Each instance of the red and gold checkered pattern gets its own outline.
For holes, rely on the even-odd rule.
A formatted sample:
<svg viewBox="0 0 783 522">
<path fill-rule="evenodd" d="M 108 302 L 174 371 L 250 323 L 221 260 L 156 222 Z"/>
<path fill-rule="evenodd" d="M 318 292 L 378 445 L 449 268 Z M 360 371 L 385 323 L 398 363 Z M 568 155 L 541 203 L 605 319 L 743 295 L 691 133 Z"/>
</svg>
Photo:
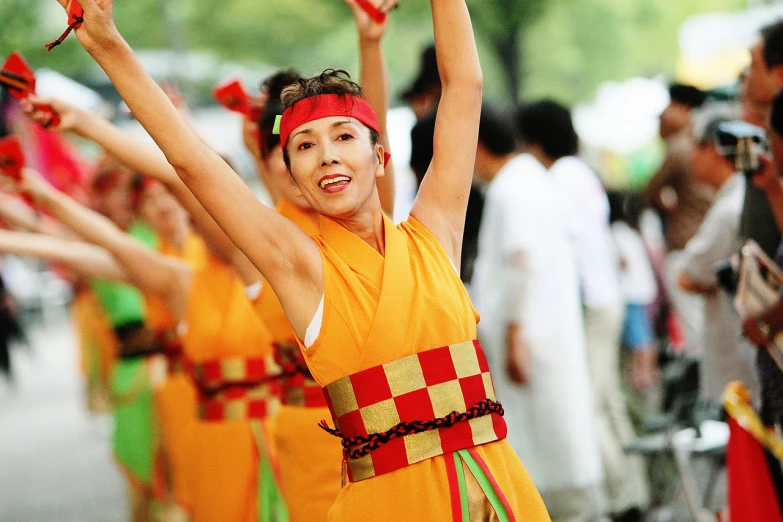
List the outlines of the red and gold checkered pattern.
<svg viewBox="0 0 783 522">
<path fill-rule="evenodd" d="M 311 408 L 322 408 L 327 406 L 323 390 L 307 369 L 306 362 L 300 351 L 299 346 L 295 343 L 276 343 L 275 347 L 277 360 L 282 368 L 284 376 L 282 381 L 283 397 L 283 404 L 289 406 Z"/>
<path fill-rule="evenodd" d="M 232 357 L 202 362 L 193 366 L 192 374 L 199 391 L 199 417 L 204 420 L 213 421 L 244 419 L 262 419 L 278 410 L 281 399 L 281 389 L 279 381 L 280 368 L 271 356 L 263 358 Z"/>
<path fill-rule="evenodd" d="M 184 352 L 184 348 L 178 335 L 175 329 L 161 331 L 157 336 L 157 341 L 162 347 L 164 356 L 166 357 L 168 373 L 171 375 L 188 371 L 188 362 Z"/>
<path fill-rule="evenodd" d="M 335 424 L 345 439 L 387 431 L 401 422 L 425 421 L 444 417 L 455 411 L 462 413 L 486 399 L 495 400 L 495 393 L 485 355 L 478 341 L 469 341 L 419 353 L 356 373 L 327 385 L 323 390 Z M 348 460 L 348 475 L 352 482 L 367 479 L 440 455 L 506 438 L 507 428 L 502 416 L 493 413 L 448 427 L 409 435 L 394 439 L 364 457 Z"/>
</svg>

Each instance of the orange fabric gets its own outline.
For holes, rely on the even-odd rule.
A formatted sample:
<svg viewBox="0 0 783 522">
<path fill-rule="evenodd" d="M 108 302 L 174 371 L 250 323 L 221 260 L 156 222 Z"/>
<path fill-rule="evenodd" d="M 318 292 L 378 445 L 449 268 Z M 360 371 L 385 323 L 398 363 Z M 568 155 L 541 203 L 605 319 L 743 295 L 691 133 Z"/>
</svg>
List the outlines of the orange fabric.
<svg viewBox="0 0 783 522">
<path fill-rule="evenodd" d="M 258 448 L 249 420 L 209 422 L 199 420 L 195 424 L 195 474 L 193 478 L 192 515 L 194 522 L 241 522 L 257 520 L 257 502 L 259 459 Z M 271 336 L 259 319 L 244 292 L 244 287 L 232 269 L 214 257 L 208 257 L 203 269 L 194 274 L 186 317 L 186 330 L 183 341 L 186 356 L 195 363 L 230 357 L 264 357 L 272 354 Z"/>
<path fill-rule="evenodd" d="M 117 351 L 117 340 L 111 324 L 95 294 L 86 284 L 74 297 L 71 307 L 72 318 L 79 338 L 81 358 L 81 368 L 87 380 L 88 406 L 91 411 L 106 411 L 109 407 L 109 385 L 111 370 Z"/>
<path fill-rule="evenodd" d="M 311 373 L 322 386 L 359 371 L 422 351 L 475 339 L 478 316 L 451 262 L 434 236 L 421 224 L 412 218 L 396 227 L 384 216 L 386 258 L 382 256 L 362 240 L 332 220 L 322 217 L 321 234 L 316 240 L 322 253 L 325 291 L 323 324 L 318 339 L 305 353 Z M 385 521 L 414 520 L 452 520 L 449 486 L 445 462 L 447 455 L 432 458 L 372 479 L 345 485 L 329 513 L 329 521 L 362 520 Z M 534 521 L 549 520 L 546 508 L 524 467 L 508 443 L 504 440 L 475 447 L 509 502 L 517 520 Z"/>
<path fill-rule="evenodd" d="M 191 478 L 195 473 L 194 444 L 193 432 L 196 421 L 196 393 L 192 382 L 186 374 L 181 373 L 168 376 L 161 386 L 155 390 L 156 407 L 160 429 L 164 467 L 176 504 L 188 511 L 192 505 Z M 158 250 L 162 253 L 185 260 L 196 270 L 202 268 L 206 262 L 207 250 L 203 240 L 197 234 L 190 234 L 185 243 L 184 249 L 180 251 L 171 245 L 161 241 Z M 169 311 L 164 300 L 155 295 L 145 294 L 146 318 L 146 326 L 157 332 L 169 331 L 176 328 L 176 321 Z"/>
<path fill-rule="evenodd" d="M 272 442 L 277 455 L 278 483 L 281 495 L 287 507 L 290 522 L 325 521 L 328 511 L 341 489 L 342 474 L 341 463 L 342 458 L 339 440 L 329 435 L 318 427 L 318 423 L 330 416 L 328 408 L 306 408 L 282 406 L 274 420 L 274 429 L 270 430 Z M 277 343 L 296 343 L 296 337 L 274 292 L 266 282 L 255 304 L 255 309 Z M 314 236 L 320 232 L 318 215 L 307 212 L 283 197 L 276 209 L 279 214 L 293 222 L 309 235 Z"/>
<path fill-rule="evenodd" d="M 342 458 L 341 447 L 338 439 L 328 434 L 318 427 L 318 423 L 322 420 L 330 418 L 328 408 L 310 408 L 282 406 L 275 418 L 275 428 L 272 432 L 272 439 L 277 453 L 278 485 L 283 499 L 287 508 L 290 522 L 325 521 L 329 510 L 334 503 L 341 488 L 342 476 L 341 462 Z"/>
</svg>

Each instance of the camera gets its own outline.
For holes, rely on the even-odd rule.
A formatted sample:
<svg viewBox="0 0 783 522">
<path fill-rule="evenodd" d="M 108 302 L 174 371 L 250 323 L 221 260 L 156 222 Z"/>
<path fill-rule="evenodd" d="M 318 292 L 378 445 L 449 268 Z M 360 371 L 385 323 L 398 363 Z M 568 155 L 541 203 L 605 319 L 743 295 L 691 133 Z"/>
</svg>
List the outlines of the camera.
<svg viewBox="0 0 783 522">
<path fill-rule="evenodd" d="M 761 170 L 760 154 L 769 151 L 766 131 L 760 127 L 741 121 L 728 121 L 720 124 L 714 136 L 715 147 L 719 154 L 734 161 L 736 171 L 744 173 L 750 179 Z"/>
</svg>

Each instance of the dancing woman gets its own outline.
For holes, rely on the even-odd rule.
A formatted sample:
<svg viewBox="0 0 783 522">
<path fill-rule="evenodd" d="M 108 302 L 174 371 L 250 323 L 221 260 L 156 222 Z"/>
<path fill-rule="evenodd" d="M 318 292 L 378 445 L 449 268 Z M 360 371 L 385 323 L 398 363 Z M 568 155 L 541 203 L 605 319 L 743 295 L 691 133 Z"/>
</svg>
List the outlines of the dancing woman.
<svg viewBox="0 0 783 522">
<path fill-rule="evenodd" d="M 475 340 L 477 316 L 455 269 L 459 259 L 466 203 L 472 175 L 481 103 L 482 77 L 467 7 L 463 0 L 431 0 L 434 28 L 443 93 L 437 117 L 433 160 L 408 220 L 395 227 L 381 209 L 376 179 L 384 174 L 385 151 L 378 141 L 377 118 L 357 86 L 342 73 L 330 71 L 300 81 L 284 91 L 280 138 L 283 154 L 297 190 L 321 216 L 321 234 L 313 238 L 272 210 L 261 205 L 233 171 L 180 121 L 170 101 L 144 70 L 113 24 L 110 0 L 84 0 L 84 23 L 76 33 L 82 44 L 107 73 L 126 102 L 192 192 L 271 285 L 282 304 L 314 378 L 322 385 L 343 444 L 349 483 L 341 491 L 329 514 L 329 520 L 549 520 L 542 502 L 519 459 L 505 441 L 505 428 L 482 351 Z"/>
<path fill-rule="evenodd" d="M 271 520 L 271 504 L 263 501 L 271 496 L 265 487 L 273 485 L 263 448 L 260 423 L 279 406 L 278 367 L 273 360 L 271 338 L 245 295 L 243 283 L 230 266 L 210 253 L 203 241 L 190 231 L 186 212 L 160 183 L 148 182 L 137 187 L 139 212 L 154 224 L 168 255 L 149 248 L 123 232 L 107 219 L 75 202 L 49 185 L 34 171 L 24 170 L 18 187 L 85 239 L 105 249 L 99 249 L 77 242 L 71 247 L 58 238 L 0 235 L 0 250 L 32 255 L 66 263 L 76 269 L 100 270 L 112 279 L 130 282 L 146 293 L 148 308 L 157 319 L 153 323 L 167 334 L 172 326 L 179 330 L 187 366 L 198 391 L 198 422 L 189 422 L 193 415 L 184 410 L 174 422 L 176 430 L 192 430 L 192 441 L 181 440 L 171 448 L 185 453 L 168 456 L 180 457 L 172 469 L 187 481 L 176 493 L 186 493 L 176 500 L 189 506 L 194 522 Z M 178 405 L 186 411 L 188 400 Z M 177 357 L 169 357 L 170 363 L 177 364 Z"/>
</svg>

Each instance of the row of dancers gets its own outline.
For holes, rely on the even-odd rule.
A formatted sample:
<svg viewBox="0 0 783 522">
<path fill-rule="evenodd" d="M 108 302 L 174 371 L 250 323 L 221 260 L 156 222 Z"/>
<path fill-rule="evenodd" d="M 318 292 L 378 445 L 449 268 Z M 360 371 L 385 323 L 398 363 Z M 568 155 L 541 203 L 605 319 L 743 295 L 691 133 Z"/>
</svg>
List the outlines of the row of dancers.
<svg viewBox="0 0 783 522">
<path fill-rule="evenodd" d="M 387 82 L 381 43 L 389 18 L 363 0 L 348 0 L 358 27 L 361 57 L 361 87 L 343 71 L 327 70 L 311 78 L 284 70 L 267 79 L 244 124 L 245 141 L 256 157 L 262 179 L 276 203 L 274 210 L 262 205 L 228 163 L 201 140 L 142 66 L 113 23 L 111 0 L 58 0 L 70 15 L 75 36 L 106 73 L 155 144 L 137 138 L 101 117 L 56 100 L 25 96 L 21 105 L 28 118 L 57 132 L 70 132 L 99 144 L 107 153 L 93 181 L 93 209 L 58 191 L 34 170 L 24 168 L 12 185 L 54 220 L 3 196 L 0 207 L 6 219 L 29 231 L 0 231 L 0 251 L 33 256 L 64 264 L 87 281 L 74 302 L 83 342 L 91 345 L 97 371 L 107 383 L 115 417 L 114 450 L 130 486 L 133 520 L 190 519 L 194 521 L 433 520 L 549 520 L 545 506 L 523 466 L 505 439 L 506 427 L 476 330 L 477 316 L 458 274 L 467 200 L 472 178 L 482 94 L 482 75 L 465 0 L 431 0 L 436 51 L 442 85 L 431 161 L 408 219 L 396 226 L 390 218 L 394 199 L 393 167 L 386 130 Z"/>
</svg>

